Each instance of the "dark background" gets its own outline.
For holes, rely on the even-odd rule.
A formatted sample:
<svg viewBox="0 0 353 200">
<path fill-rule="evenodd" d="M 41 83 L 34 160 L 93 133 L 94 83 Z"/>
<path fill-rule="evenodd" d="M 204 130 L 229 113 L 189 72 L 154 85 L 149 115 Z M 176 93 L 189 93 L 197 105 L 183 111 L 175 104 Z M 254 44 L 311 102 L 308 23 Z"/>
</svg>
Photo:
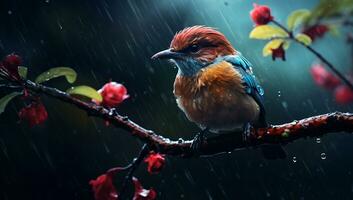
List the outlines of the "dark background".
<svg viewBox="0 0 353 200">
<path fill-rule="evenodd" d="M 192 134 L 198 131 L 197 127 L 188 121 L 177 107 L 172 92 L 172 86 L 176 71 L 168 63 L 149 60 L 152 54 L 168 47 L 175 32 L 187 26 L 198 24 L 216 27 L 227 36 L 234 46 L 255 65 L 254 70 L 266 90 L 266 106 L 271 123 L 282 123 L 318 114 L 335 111 L 352 111 L 352 106 L 340 106 L 335 103 L 331 94 L 315 86 L 309 74 L 309 68 L 316 58 L 300 46 L 292 45 L 287 54 L 288 61 L 273 61 L 269 58 L 263 58 L 261 53 L 264 42 L 249 39 L 248 35 L 253 26 L 248 14 L 252 7 L 252 1 L 238 0 L 101 0 L 0 0 L 0 57 L 15 51 L 23 57 L 24 65 L 30 69 L 29 77 L 34 78 L 41 72 L 52 67 L 65 66 L 74 68 L 79 75 L 76 85 L 85 84 L 99 88 L 110 79 L 125 84 L 131 97 L 119 107 L 119 112 L 129 115 L 132 120 L 147 128 L 152 129 L 174 139 L 181 137 L 192 138 Z M 88 117 L 85 113 L 60 101 L 42 97 L 49 113 L 49 118 L 45 124 L 31 129 L 24 123 L 18 122 L 17 112 L 24 105 L 19 101 L 11 102 L 5 113 L 0 116 L 0 199 L 8 200 L 19 199 L 94 199 L 88 182 L 112 167 L 126 165 L 137 153 L 141 144 L 127 133 L 112 127 L 106 127 L 101 120 Z M 300 140 L 286 146 L 288 158 L 284 160 L 269 161 L 264 159 L 258 150 L 244 150 L 207 158 L 187 159 L 168 157 L 165 169 L 158 175 L 148 176 L 143 163 L 136 174 L 146 188 L 153 187 L 158 191 L 159 199 L 330 199 L 353 199 L 353 183 L 352 175 L 353 163 L 353 136 L 341 133 L 325 136 L 318 144 L 315 138 Z M 313 45 L 343 72 L 348 72 L 352 66 L 351 48 L 345 42 L 345 30 L 341 30 L 341 36 L 327 35 Z M 273 14 L 283 24 L 289 12 L 299 8 L 313 8 L 318 1 L 297 0 L 279 1 L 255 1 L 271 6 Z M 46 83 L 64 90 L 71 86 L 62 78 Z M 320 158 L 322 153 L 326 154 L 326 159 Z"/>
</svg>

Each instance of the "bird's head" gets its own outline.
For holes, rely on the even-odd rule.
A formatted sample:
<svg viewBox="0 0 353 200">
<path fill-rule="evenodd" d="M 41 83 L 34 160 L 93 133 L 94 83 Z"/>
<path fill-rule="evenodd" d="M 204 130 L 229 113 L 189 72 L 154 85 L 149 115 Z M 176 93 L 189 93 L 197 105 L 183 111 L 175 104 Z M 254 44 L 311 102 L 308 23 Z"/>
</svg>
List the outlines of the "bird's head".
<svg viewBox="0 0 353 200">
<path fill-rule="evenodd" d="M 196 74 L 199 70 L 208 65 L 214 62 L 216 58 L 223 56 L 236 54 L 236 50 L 232 46 L 223 34 L 213 28 L 202 26 L 192 26 L 184 29 L 176 34 L 173 39 L 170 45 L 170 48 L 155 54 L 151 59 L 168 59 L 178 67 L 179 71 L 182 75 L 188 76 L 192 76 Z"/>
</svg>

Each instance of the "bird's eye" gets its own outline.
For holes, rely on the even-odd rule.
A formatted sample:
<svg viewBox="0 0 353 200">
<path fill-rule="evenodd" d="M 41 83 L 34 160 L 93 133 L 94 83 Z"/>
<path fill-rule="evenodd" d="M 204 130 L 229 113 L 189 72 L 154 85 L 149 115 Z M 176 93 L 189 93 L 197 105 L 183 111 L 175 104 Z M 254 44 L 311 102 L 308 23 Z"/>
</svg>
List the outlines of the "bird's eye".
<svg viewBox="0 0 353 200">
<path fill-rule="evenodd" d="M 199 46 L 195 44 L 190 47 L 190 51 L 194 53 L 198 51 L 199 50 Z"/>
</svg>

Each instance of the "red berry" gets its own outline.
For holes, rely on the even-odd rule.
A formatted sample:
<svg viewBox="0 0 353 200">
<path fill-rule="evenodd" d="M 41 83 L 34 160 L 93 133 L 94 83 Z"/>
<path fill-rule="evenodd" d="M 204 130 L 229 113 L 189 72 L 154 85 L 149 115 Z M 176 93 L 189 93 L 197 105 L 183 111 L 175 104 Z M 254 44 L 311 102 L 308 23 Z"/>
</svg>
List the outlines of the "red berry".
<svg viewBox="0 0 353 200">
<path fill-rule="evenodd" d="M 321 24 L 317 25 L 311 26 L 307 28 L 302 32 L 307 35 L 313 40 L 314 40 L 319 37 L 323 37 L 325 33 L 329 31 L 329 27 L 325 25 L 319 25 Z"/>
<path fill-rule="evenodd" d="M 155 174 L 160 172 L 163 168 L 165 163 L 165 160 L 164 155 L 160 155 L 162 154 L 151 152 L 148 157 L 144 160 L 147 164 L 148 163 L 147 171 L 151 174 Z"/>
<path fill-rule="evenodd" d="M 6 66 L 16 66 L 16 67 L 20 65 L 21 65 L 22 60 L 21 57 L 15 54 L 10 54 L 8 55 L 4 58 L 3 63 Z"/>
<path fill-rule="evenodd" d="M 48 114 L 44 105 L 40 102 L 35 102 L 28 105 L 28 106 L 21 109 L 18 114 L 20 119 L 28 121 L 30 127 L 41 124 L 42 123 L 48 118 Z"/>
<path fill-rule="evenodd" d="M 321 64 L 314 64 L 311 68 L 311 74 L 315 83 L 319 86 L 320 86 L 326 89 L 333 89 L 337 87 L 340 83 L 341 81 L 334 75 L 330 72 L 325 69 Z"/>
<path fill-rule="evenodd" d="M 2 68 L 11 76 L 13 76 L 9 78 L 13 78 L 19 81 L 20 77 L 18 73 L 18 66 L 21 65 L 21 57 L 15 54 L 9 54 L 11 55 L 7 55 L 2 62 L 2 64 L 0 64 L 0 68 Z"/>
<path fill-rule="evenodd" d="M 118 106 L 121 103 L 130 96 L 127 94 L 127 90 L 125 86 L 121 84 L 114 82 L 110 82 L 106 84 L 99 90 L 97 91 L 102 95 L 103 101 L 100 103 L 104 106 L 109 107 L 109 108 Z"/>
<path fill-rule="evenodd" d="M 148 190 L 143 188 L 141 184 L 137 178 L 133 177 L 133 181 L 135 189 L 133 200 L 152 200 L 156 199 L 157 195 L 156 191 L 153 189 L 152 188 Z"/>
<path fill-rule="evenodd" d="M 273 20 L 273 16 L 271 16 L 271 11 L 269 7 L 264 5 L 262 5 L 252 4 L 254 5 L 254 9 L 250 12 L 250 15 L 252 19 L 256 25 L 263 25 L 267 24 L 271 21 Z"/>
<path fill-rule="evenodd" d="M 352 89 L 345 85 L 342 85 L 336 88 L 334 93 L 336 102 L 340 104 L 347 104 L 353 102 L 353 93 Z"/>
<path fill-rule="evenodd" d="M 114 200 L 118 199 L 118 194 L 113 184 L 113 178 L 111 174 L 107 173 L 100 176 L 95 180 L 91 180 L 89 183 L 91 186 L 93 190 L 95 198 L 95 200 Z"/>
</svg>

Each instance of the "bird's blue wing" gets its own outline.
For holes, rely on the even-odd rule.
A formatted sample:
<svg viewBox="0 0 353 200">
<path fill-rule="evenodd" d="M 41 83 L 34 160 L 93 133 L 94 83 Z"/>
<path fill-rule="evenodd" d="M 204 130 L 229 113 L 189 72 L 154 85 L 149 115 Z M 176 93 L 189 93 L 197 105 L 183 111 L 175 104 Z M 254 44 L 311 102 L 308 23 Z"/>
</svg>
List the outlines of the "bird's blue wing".
<svg viewBox="0 0 353 200">
<path fill-rule="evenodd" d="M 253 97 L 253 99 L 257 102 L 259 106 L 261 111 L 260 116 L 261 114 L 260 118 L 264 118 L 259 120 L 266 124 L 264 117 L 265 117 L 264 100 L 263 95 L 264 97 L 264 91 L 252 71 L 252 64 L 244 57 L 239 53 L 237 55 L 225 56 L 223 59 L 228 62 L 231 63 L 242 76 L 243 84 L 245 87 L 245 92 L 249 95 Z"/>
<path fill-rule="evenodd" d="M 252 71 L 252 64 L 244 57 L 239 53 L 240 54 L 236 55 L 228 56 L 224 57 L 224 60 L 232 64 L 240 73 L 242 75 L 243 83 L 245 87 L 245 92 L 249 94 L 250 95 L 254 92 L 258 93 L 258 95 L 262 98 L 263 98 L 264 92 L 263 88 L 261 86 Z"/>
</svg>

